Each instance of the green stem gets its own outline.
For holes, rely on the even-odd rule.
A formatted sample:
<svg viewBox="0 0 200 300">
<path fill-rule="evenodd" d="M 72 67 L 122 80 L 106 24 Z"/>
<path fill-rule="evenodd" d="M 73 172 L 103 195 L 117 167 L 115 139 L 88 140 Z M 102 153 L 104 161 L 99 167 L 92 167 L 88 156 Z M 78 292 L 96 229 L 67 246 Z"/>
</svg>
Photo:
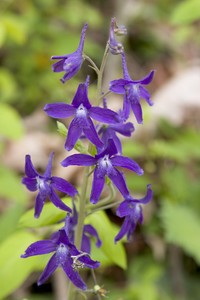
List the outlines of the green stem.
<svg viewBox="0 0 200 300">
<path fill-rule="evenodd" d="M 99 73 L 97 85 L 97 96 L 96 100 L 97 98 L 96 104 L 99 105 L 98 101 L 100 96 L 101 96 L 102 92 L 102 82 L 103 74 L 107 59 L 109 52 L 109 43 L 107 43 L 104 54 L 100 68 Z"/>
<path fill-rule="evenodd" d="M 85 54 L 83 54 L 84 59 L 85 59 L 91 63 L 89 64 L 91 64 L 93 69 L 94 69 L 97 74 L 98 77 L 99 73 L 99 70 L 97 66 L 91 58 Z"/>
</svg>

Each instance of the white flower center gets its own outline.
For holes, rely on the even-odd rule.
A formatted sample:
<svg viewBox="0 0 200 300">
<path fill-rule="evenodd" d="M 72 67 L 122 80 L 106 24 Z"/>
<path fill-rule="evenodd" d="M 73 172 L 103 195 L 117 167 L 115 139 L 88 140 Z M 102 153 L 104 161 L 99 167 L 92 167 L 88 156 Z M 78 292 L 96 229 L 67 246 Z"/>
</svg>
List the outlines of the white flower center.
<svg viewBox="0 0 200 300">
<path fill-rule="evenodd" d="M 104 169 L 108 169 L 106 168 L 112 167 L 112 164 L 109 158 L 109 155 L 105 155 L 100 161 L 100 166 Z"/>
<path fill-rule="evenodd" d="M 76 116 L 79 117 L 86 117 L 87 115 L 87 110 L 83 105 L 82 103 L 77 109 L 76 112 Z"/>
</svg>

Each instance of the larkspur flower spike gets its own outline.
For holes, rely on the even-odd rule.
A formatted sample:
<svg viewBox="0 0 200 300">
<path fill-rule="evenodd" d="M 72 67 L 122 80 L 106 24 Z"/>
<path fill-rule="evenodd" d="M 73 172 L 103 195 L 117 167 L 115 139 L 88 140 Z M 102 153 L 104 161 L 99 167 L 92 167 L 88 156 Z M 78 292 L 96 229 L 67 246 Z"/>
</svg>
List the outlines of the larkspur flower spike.
<svg viewBox="0 0 200 300">
<path fill-rule="evenodd" d="M 124 49 L 123 45 L 115 39 L 115 33 L 116 31 L 120 31 L 121 30 L 116 30 L 120 28 L 116 26 L 116 22 L 115 18 L 112 18 L 111 20 L 110 29 L 109 42 L 108 40 L 109 45 L 109 49 L 112 54 L 117 55 L 123 53 Z M 124 31 L 124 27 L 123 30 L 121 31 Z"/>
<path fill-rule="evenodd" d="M 59 60 L 59 61 L 53 64 L 52 67 L 53 72 L 65 72 L 64 76 L 61 78 L 61 82 L 64 83 L 68 80 L 72 78 L 80 69 L 83 62 L 83 51 L 85 36 L 86 30 L 88 26 L 89 25 L 85 24 L 82 30 L 81 36 L 80 40 L 79 45 L 76 51 L 70 54 L 63 55 L 59 56 L 52 56 L 51 59 L 54 60 Z"/>
<path fill-rule="evenodd" d="M 33 192 L 38 190 L 38 194 L 35 201 L 35 215 L 34 213 L 35 219 L 39 217 L 41 213 L 46 199 L 49 198 L 52 203 L 57 207 L 61 209 L 66 211 L 71 212 L 71 208 L 64 204 L 55 192 L 54 189 L 60 191 L 73 197 L 77 194 L 77 190 L 68 182 L 62 178 L 51 175 L 52 164 L 52 160 L 55 153 L 51 153 L 46 170 L 44 175 L 39 174 L 35 169 L 32 163 L 30 155 L 26 155 L 25 164 L 25 170 L 26 176 L 22 178 L 22 183 L 26 186 L 28 190 Z"/>
</svg>

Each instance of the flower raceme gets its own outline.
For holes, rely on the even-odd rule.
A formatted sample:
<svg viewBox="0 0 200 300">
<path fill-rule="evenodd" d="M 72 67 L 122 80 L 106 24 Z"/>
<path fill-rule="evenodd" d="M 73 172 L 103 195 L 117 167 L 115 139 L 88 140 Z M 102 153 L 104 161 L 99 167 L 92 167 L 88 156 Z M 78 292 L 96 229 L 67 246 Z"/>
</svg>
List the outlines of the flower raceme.
<svg viewBox="0 0 200 300">
<path fill-rule="evenodd" d="M 77 194 L 77 190 L 67 181 L 59 177 L 51 176 L 52 162 L 54 154 L 53 151 L 49 158 L 48 164 L 44 175 L 39 174 L 35 169 L 32 163 L 30 155 L 26 155 L 25 162 L 25 172 L 26 176 L 22 178 L 22 183 L 26 186 L 29 191 L 39 191 L 35 201 L 35 211 L 34 215 L 37 219 L 41 213 L 46 199 L 49 198 L 52 203 L 57 207 L 68 212 L 71 212 L 71 208 L 64 204 L 55 192 L 54 189 L 55 189 L 69 195 L 69 196 L 73 197 Z"/>
<path fill-rule="evenodd" d="M 61 78 L 61 82 L 64 83 L 68 80 L 72 78 L 80 69 L 83 62 L 83 51 L 85 36 L 86 30 L 88 26 L 89 25 L 85 24 L 82 30 L 81 36 L 80 40 L 79 45 L 76 51 L 70 54 L 63 55 L 59 56 L 52 56 L 51 59 L 54 60 L 59 60 L 59 61 L 53 64 L 52 67 L 53 72 L 65 72 L 64 76 Z"/>
<path fill-rule="evenodd" d="M 135 229 L 138 222 L 139 221 L 141 225 L 143 221 L 142 207 L 141 204 L 147 204 L 152 199 L 153 193 L 151 188 L 151 184 L 147 185 L 147 192 L 145 197 L 141 199 L 134 199 L 130 196 L 125 199 L 119 206 L 117 210 L 117 214 L 120 218 L 125 217 L 124 221 L 121 228 L 119 232 L 116 236 L 115 238 L 115 242 L 118 242 L 123 236 L 127 235 L 127 239 L 130 240 L 131 236 L 133 233 Z"/>
<path fill-rule="evenodd" d="M 123 94 L 124 96 L 123 110 L 125 119 L 129 119 L 128 118 L 130 114 L 130 109 L 132 109 L 136 119 L 139 124 L 143 123 L 142 109 L 141 106 L 140 102 L 140 98 L 144 98 L 149 105 L 152 106 L 153 102 L 151 101 L 151 97 L 149 93 L 143 86 L 148 84 L 152 81 L 154 74 L 155 71 L 151 71 L 148 75 L 140 80 L 132 80 L 128 72 L 127 66 L 126 63 L 125 55 L 126 54 L 122 53 L 122 60 L 123 72 L 124 78 L 111 81 L 110 84 L 110 90 L 118 94 Z"/>
<path fill-rule="evenodd" d="M 129 192 L 123 174 L 116 167 L 126 168 L 135 172 L 139 175 L 143 175 L 143 171 L 137 163 L 133 160 L 127 157 L 122 156 L 117 154 L 118 152 L 113 140 L 110 139 L 106 148 L 101 152 L 93 157 L 93 156 L 85 154 L 75 154 L 68 157 L 61 162 L 62 167 L 66 167 L 71 165 L 86 166 L 95 166 L 91 193 L 90 197 L 90 201 L 94 204 L 98 202 L 100 196 L 104 186 L 105 180 L 105 176 L 108 176 L 124 197 L 125 198 L 129 197 Z"/>
<path fill-rule="evenodd" d="M 95 145 L 100 148 L 103 148 L 103 143 L 100 139 L 95 128 L 91 118 L 104 123 L 108 124 L 112 124 L 119 123 L 119 118 L 118 114 L 109 109 L 95 106 L 91 105 L 88 98 L 88 94 L 89 76 L 88 76 L 85 83 L 79 84 L 78 88 L 74 97 L 71 104 L 68 104 L 61 102 L 54 103 L 45 105 L 44 110 L 48 116 L 55 118 L 67 118 L 73 116 L 75 116 L 69 126 L 67 138 L 65 143 L 65 147 L 68 151 L 72 149 L 82 133 Z"/>
<path fill-rule="evenodd" d="M 72 281 L 75 286 L 83 290 L 87 288 L 85 283 L 80 276 L 77 270 L 80 266 L 82 268 L 86 267 L 91 268 L 95 268 L 99 267 L 100 263 L 91 259 L 88 253 L 85 253 L 78 250 L 73 243 L 70 242 L 68 237 L 64 229 L 62 229 L 57 232 L 53 234 L 50 240 L 44 240 L 38 241 L 32 244 L 26 249 L 25 253 L 20 257 L 25 258 L 32 256 L 41 255 L 50 253 L 54 252 L 53 256 L 50 259 L 45 268 L 38 281 L 38 286 L 44 283 L 59 266 L 63 269 L 70 281 Z"/>
</svg>

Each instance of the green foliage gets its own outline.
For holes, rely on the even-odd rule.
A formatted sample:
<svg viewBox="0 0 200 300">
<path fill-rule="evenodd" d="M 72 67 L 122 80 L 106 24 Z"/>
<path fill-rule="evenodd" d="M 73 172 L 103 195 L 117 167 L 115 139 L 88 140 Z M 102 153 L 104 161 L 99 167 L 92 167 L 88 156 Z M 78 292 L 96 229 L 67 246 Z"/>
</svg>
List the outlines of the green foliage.
<svg viewBox="0 0 200 300">
<path fill-rule="evenodd" d="M 200 1 L 198 0 L 184 0 L 177 4 L 171 16 L 171 20 L 172 24 L 177 25 L 182 25 L 189 24 L 200 19 Z"/>
<path fill-rule="evenodd" d="M 99 260 L 99 256 L 98 256 L 100 252 L 103 252 L 103 256 L 106 256 L 107 260 L 106 262 L 108 262 L 108 260 L 124 269 L 126 269 L 127 266 L 125 250 L 121 242 L 114 244 L 114 238 L 118 232 L 119 230 L 109 219 L 105 213 L 104 211 L 99 211 L 87 216 L 85 223 L 87 224 L 88 223 L 93 225 L 96 229 L 102 241 L 102 245 L 101 248 L 96 250 L 94 254 L 97 255 L 95 259 Z M 102 254 L 100 254 L 101 258 Z"/>
<path fill-rule="evenodd" d="M 3 103 L 0 103 L 0 110 L 1 114 L 0 123 L 0 136 L 1 136 L 12 139 L 17 139 L 21 137 L 23 135 L 24 131 L 23 125 L 20 117 L 16 110 L 7 104 Z"/>
<path fill-rule="evenodd" d="M 191 256 L 200 264 L 200 251 L 199 253 L 200 245 L 200 238 L 199 234 L 200 228 L 200 218 L 197 214 L 191 207 L 179 204 L 173 204 L 167 201 L 162 204 L 161 215 L 161 219 L 165 232 L 165 237 L 168 242 L 172 243 L 181 247 L 187 254 Z"/>
<path fill-rule="evenodd" d="M 27 200 L 25 192 L 23 187 L 21 184 L 21 178 L 12 170 L 7 168 L 2 165 L 0 165 L 0 183 L 1 181 L 0 188 L 0 195 L 5 198 L 13 202 L 23 204 Z"/>
<path fill-rule="evenodd" d="M 37 241 L 37 237 L 31 233 L 19 231 L 20 232 L 16 232 L 3 242 L 0 246 L 0 276 L 1 280 L 0 299 L 4 299 L 8 295 L 20 285 L 23 283 L 23 282 L 35 268 L 35 265 L 39 269 L 38 257 L 31 258 L 30 260 L 24 259 L 20 259 L 20 255 L 23 254 L 25 249 L 33 242 Z"/>
</svg>

